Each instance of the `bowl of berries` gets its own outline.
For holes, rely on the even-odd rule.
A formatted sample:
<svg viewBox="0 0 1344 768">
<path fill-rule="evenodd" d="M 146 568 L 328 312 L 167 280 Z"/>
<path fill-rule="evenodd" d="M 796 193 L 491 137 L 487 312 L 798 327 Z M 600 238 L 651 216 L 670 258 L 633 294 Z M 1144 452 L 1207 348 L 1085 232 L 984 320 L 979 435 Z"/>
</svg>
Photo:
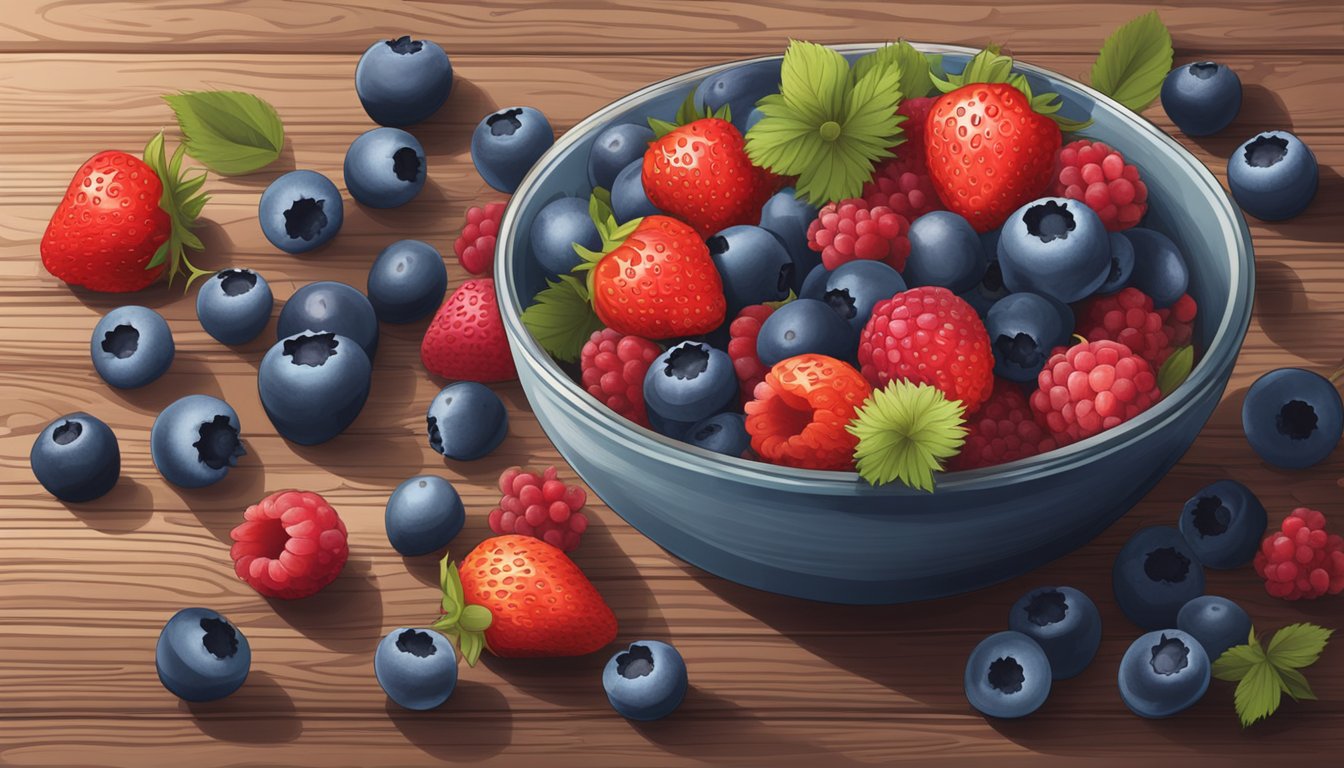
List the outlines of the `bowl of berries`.
<svg viewBox="0 0 1344 768">
<path fill-rule="evenodd" d="M 913 44 L 821 46 L 794 40 L 783 55 L 735 62 L 675 76 L 613 102 L 561 136 L 522 179 L 501 221 L 494 269 L 501 313 L 522 386 L 543 428 L 569 463 L 615 512 L 674 555 L 716 575 L 760 589 L 814 600 L 859 604 L 899 603 L 961 593 L 1021 574 L 1088 542 L 1136 503 L 1187 450 L 1221 398 L 1247 329 L 1253 293 L 1254 259 L 1246 224 L 1211 172 L 1136 112 L 1139 87 L 1123 73 L 1094 88 L 988 49 Z"/>
</svg>

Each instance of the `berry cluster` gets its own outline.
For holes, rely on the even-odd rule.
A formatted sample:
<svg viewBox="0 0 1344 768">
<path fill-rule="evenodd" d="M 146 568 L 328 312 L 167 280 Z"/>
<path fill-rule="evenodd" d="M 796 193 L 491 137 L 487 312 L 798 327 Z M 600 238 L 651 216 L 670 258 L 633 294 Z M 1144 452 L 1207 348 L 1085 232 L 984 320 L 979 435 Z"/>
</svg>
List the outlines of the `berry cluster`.
<svg viewBox="0 0 1344 768">
<path fill-rule="evenodd" d="M 554 466 L 546 468 L 541 476 L 514 465 L 501 474 L 498 484 L 502 495 L 499 505 L 490 512 L 488 518 L 491 531 L 498 535 L 515 534 L 540 539 L 566 552 L 576 549 L 589 522 L 582 510 L 586 502 L 586 492 L 581 486 L 567 485 L 558 479 L 558 471 Z"/>
<path fill-rule="evenodd" d="M 767 369 L 760 360 L 757 350 L 757 341 L 763 324 L 773 313 L 773 308 L 767 305 L 753 305 L 743 309 L 729 326 L 730 338 L 727 351 L 733 363 L 734 370 L 740 383 L 741 400 L 744 404 L 752 399 L 756 386 L 764 380 Z"/>
<path fill-rule="evenodd" d="M 649 425 L 642 389 L 646 372 L 661 351 L 657 344 L 637 336 L 623 335 L 613 329 L 608 328 L 594 332 L 582 349 L 580 359 L 581 380 L 585 389 L 609 408 L 627 419 L 643 426 Z"/>
<path fill-rule="evenodd" d="M 1082 201 L 1097 214 L 1108 231 L 1118 231 L 1136 226 L 1147 210 L 1147 188 L 1134 165 L 1125 163 L 1124 156 L 1101 141 L 1078 140 L 1061 147 L 1058 160 L 1059 171 L 1049 194 L 1055 197 L 1063 197 Z"/>
<path fill-rule="evenodd" d="M 1314 599 L 1327 594 L 1338 594 L 1344 590 L 1344 538 L 1327 532 L 1324 513 L 1300 506 L 1283 520 L 1279 531 L 1272 532 L 1265 537 L 1254 560 L 1254 569 L 1265 581 L 1266 590 L 1270 595 L 1288 600 Z"/>
<path fill-rule="evenodd" d="M 856 259 L 879 260 L 887 263 L 899 271 L 903 269 L 910 250 L 909 233 L 909 219 L 884 205 L 872 206 L 863 199 L 856 198 L 826 205 L 808 227 L 807 235 L 809 248 L 821 254 L 823 267 L 831 270 Z"/>
<path fill-rule="evenodd" d="M 1054 441 L 1036 421 L 1027 399 L 1015 383 L 997 378 L 991 397 L 966 421 L 967 436 L 960 453 L 949 462 L 948 468 L 952 470 L 965 470 L 998 465 L 1036 455 L 1054 447 Z"/>
<path fill-rule="evenodd" d="M 474 275 L 488 275 L 492 273 L 494 252 L 499 224 L 506 206 L 505 202 L 492 202 L 483 207 L 473 206 L 466 211 L 463 229 L 454 242 L 454 251 L 463 269 Z"/>
<path fill-rule="evenodd" d="M 1160 399 L 1156 376 L 1147 361 L 1122 344 L 1104 340 L 1075 345 L 1052 355 L 1039 376 L 1037 390 L 1030 398 L 1031 408 L 1061 446 L 1098 434 L 1140 414 Z"/>
</svg>

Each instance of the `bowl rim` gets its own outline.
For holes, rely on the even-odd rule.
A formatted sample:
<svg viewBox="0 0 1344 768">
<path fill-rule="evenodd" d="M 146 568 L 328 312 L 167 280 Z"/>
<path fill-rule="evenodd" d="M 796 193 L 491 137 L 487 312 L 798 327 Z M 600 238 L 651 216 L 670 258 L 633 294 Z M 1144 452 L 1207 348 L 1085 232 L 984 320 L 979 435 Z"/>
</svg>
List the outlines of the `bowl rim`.
<svg viewBox="0 0 1344 768">
<path fill-rule="evenodd" d="M 524 305 L 509 267 L 519 248 L 518 213 L 536 194 L 540 182 L 572 146 L 640 103 L 684 88 L 708 76 L 737 66 L 782 58 L 782 53 L 724 62 L 666 78 L 619 98 L 576 123 L 535 163 L 512 196 L 501 221 L 495 259 L 496 293 L 506 331 L 515 356 L 592 428 L 597 429 L 629 449 L 688 470 L 707 473 L 751 485 L 827 495 L 927 496 L 925 492 L 894 483 L 872 487 L 853 471 L 804 470 L 715 453 L 666 436 L 629 421 L 606 408 L 569 377 L 540 346 L 520 321 Z M 1188 405 L 1213 389 L 1226 387 L 1218 372 L 1232 369 L 1249 325 L 1254 289 L 1254 262 L 1250 231 L 1240 211 L 1208 168 L 1157 126 L 1105 95 L 1069 77 L 1017 59 L 1013 70 L 1060 83 L 1092 101 L 1092 109 L 1105 111 L 1158 146 L 1169 160 L 1185 168 L 1218 214 L 1219 229 L 1230 260 L 1228 301 L 1209 346 L 1184 383 L 1171 395 L 1137 417 L 1093 437 L 1039 455 L 993 467 L 939 474 L 937 491 L 989 491 L 1005 488 L 1026 479 L 1075 470 L 1102 457 L 1130 447 L 1150 432 L 1168 427 Z M 979 49 L 954 45 L 909 42 L 923 53 L 973 56 Z M 853 43 L 828 46 L 843 54 L 864 54 L 887 43 Z"/>
</svg>

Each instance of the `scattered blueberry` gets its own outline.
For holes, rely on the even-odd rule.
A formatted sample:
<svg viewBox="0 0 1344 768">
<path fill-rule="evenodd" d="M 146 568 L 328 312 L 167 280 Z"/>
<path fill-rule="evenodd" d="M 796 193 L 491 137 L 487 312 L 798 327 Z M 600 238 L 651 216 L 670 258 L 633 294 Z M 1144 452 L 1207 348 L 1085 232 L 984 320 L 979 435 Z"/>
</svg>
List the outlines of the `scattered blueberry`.
<svg viewBox="0 0 1344 768">
<path fill-rule="evenodd" d="M 348 337 L 358 343 L 370 361 L 374 358 L 378 347 L 379 331 L 377 314 L 368 298 L 348 284 L 331 281 L 319 281 L 302 286 L 284 304 L 278 318 L 276 331 L 277 341 L 304 331 L 320 332 L 324 331 Z"/>
<path fill-rule="evenodd" d="M 1118 606 L 1130 621 L 1146 630 L 1175 626 L 1177 614 L 1183 604 L 1204 593 L 1205 575 L 1202 566 L 1176 528 L 1165 526 L 1140 528 L 1119 551 L 1113 566 L 1112 577 L 1113 588 Z"/>
<path fill-rule="evenodd" d="M 383 249 L 371 266 L 367 280 L 367 299 L 378 320 L 391 323 L 410 323 L 432 314 L 443 301 L 447 286 L 447 270 L 441 254 L 429 244 L 422 241 L 409 239 L 395 242 Z"/>
<path fill-rule="evenodd" d="M 641 162 L 648 145 L 654 138 L 653 131 L 646 125 L 634 123 L 619 123 L 607 127 L 598 134 L 591 147 L 588 162 L 589 181 L 594 188 L 601 187 L 610 190 L 621 170 L 637 160 Z"/>
<path fill-rule="evenodd" d="M 643 158 L 632 162 L 619 172 L 611 188 L 611 203 L 614 216 L 619 224 L 635 219 L 663 213 L 651 203 L 643 187 L 642 174 Z"/>
<path fill-rule="evenodd" d="M 262 232 L 273 245 L 286 253 L 297 254 L 313 250 L 325 244 L 337 234 L 343 224 L 343 201 L 337 188 L 325 175 L 309 170 L 296 170 L 284 174 L 272 182 L 262 194 L 258 208 Z"/>
<path fill-rule="evenodd" d="M 356 68 L 355 83 L 356 92 L 367 114 L 377 123 L 387 126 L 408 126 L 422 121 L 433 115 L 447 100 L 453 83 L 453 70 L 448 56 L 440 46 L 428 40 L 414 40 L 407 36 L 375 42 L 362 55 Z"/>
<path fill-rule="evenodd" d="M 1188 269 L 1183 256 L 1174 242 L 1164 234 L 1150 229 L 1136 227 L 1124 231 L 1121 236 L 1127 239 L 1132 246 L 1134 262 L 1129 284 L 1151 297 L 1156 308 L 1170 307 L 1185 294 L 1189 283 Z"/>
<path fill-rule="evenodd" d="M 399 706 L 412 710 L 430 710 L 442 705 L 454 692 L 458 675 L 456 651 L 450 640 L 432 629 L 403 628 L 393 630 L 381 640 L 375 653 L 374 666 L 377 679 L 384 692 Z"/>
<path fill-rule="evenodd" d="M 1046 295 L 1067 303 L 1078 301 L 1094 293 L 1109 275 L 1111 260 L 1106 232 L 1100 220 L 1092 210 L 1080 202 L 1062 198 L 1044 198 L 1022 206 L 1005 223 L 997 246 L 998 260 L 1004 283 L 1013 292 L 1029 291 Z"/>
<path fill-rule="evenodd" d="M 902 276 L 910 287 L 933 286 L 945 287 L 955 293 L 970 291 L 982 281 L 988 266 L 979 235 L 966 219 L 951 211 L 932 211 L 921 216 L 912 223 L 908 235 L 911 249 Z"/>
<path fill-rule="evenodd" d="M 791 287 L 799 296 L 806 278 L 821 264 L 820 253 L 809 248 L 806 235 L 809 224 L 817 216 L 818 208 L 798 198 L 793 188 L 785 188 L 770 197 L 762 207 L 760 227 L 774 234 L 784 246 L 793 263 L 793 274 Z"/>
<path fill-rule="evenodd" d="M 1044 703 L 1050 692 L 1052 676 L 1050 662 L 1039 644 L 1029 636 L 1015 631 L 1003 631 L 991 635 L 980 642 L 969 656 L 964 675 L 964 688 L 969 704 L 984 715 L 999 718 L 1019 718 L 1032 714 Z"/>
<path fill-rule="evenodd" d="M 1223 130 L 1234 120 L 1240 110 L 1242 99 L 1242 87 L 1238 75 L 1229 67 L 1209 61 L 1204 61 L 1175 67 L 1166 75 L 1161 88 L 1161 101 L 1164 111 L 1182 132 L 1189 136 L 1207 136 Z"/>
<path fill-rule="evenodd" d="M 1108 232 L 1108 239 L 1110 247 L 1111 264 L 1106 281 L 1098 289 L 1096 293 L 1106 295 L 1113 294 L 1122 290 L 1130 284 L 1135 266 L 1135 253 L 1133 244 L 1125 235 L 1119 232 Z"/>
<path fill-rule="evenodd" d="M 1236 645 L 1247 644 L 1252 627 L 1252 620 L 1245 610 L 1236 603 L 1224 597 L 1205 595 L 1190 600 L 1178 613 L 1177 628 L 1195 638 L 1204 649 L 1210 660 L 1216 660 L 1228 649 Z"/>
<path fill-rule="evenodd" d="M 250 668 L 251 656 L 249 643 L 243 633 L 217 612 L 203 608 L 187 608 L 179 611 L 166 622 L 158 638 L 155 653 L 156 670 L 163 687 L 185 701 L 201 702 L 219 699 L 232 694 L 244 684 Z"/>
<path fill-rule="evenodd" d="M 120 452 L 116 436 L 104 422 L 84 412 L 76 412 L 61 417 L 48 424 L 37 437 L 30 452 L 30 468 L 41 485 L 56 498 L 68 502 L 85 502 L 101 497 L 113 488 L 118 481 L 120 470 Z"/>
<path fill-rule="evenodd" d="M 129 305 L 113 309 L 101 318 L 94 328 L 90 343 L 90 349 L 94 368 L 102 379 L 113 387 L 127 389 L 143 386 L 153 382 L 165 373 L 174 359 L 175 347 L 171 331 L 163 317 L 153 310 L 142 306 Z"/>
<path fill-rule="evenodd" d="M 1079 590 L 1069 587 L 1045 587 L 1031 591 L 1018 600 L 1011 609 L 1008 626 L 1012 630 L 1026 635 L 1036 641 L 1048 658 L 1053 680 L 1061 680 L 1077 676 L 1091 663 L 1099 647 L 1102 631 L 1100 614 L 1092 600 Z"/>
<path fill-rule="evenodd" d="M 750 446 L 750 436 L 746 430 L 744 413 L 727 412 L 712 416 L 695 424 L 687 433 L 687 442 L 698 447 L 717 453 L 740 458 Z"/>
<path fill-rule="evenodd" d="M 1023 292 L 1007 295 L 990 307 L 985 322 L 995 359 L 995 375 L 1017 382 L 1034 381 L 1055 347 L 1066 344 L 1074 326 L 1065 323 L 1058 305 L 1047 298 L 1036 294 Z"/>
<path fill-rule="evenodd" d="M 427 169 L 424 150 L 419 141 L 411 134 L 398 128 L 380 127 L 364 133 L 352 142 L 345 156 L 343 170 L 346 187 L 356 201 L 373 208 L 393 208 L 406 204 L 418 194 L 425 184 Z"/>
<path fill-rule="evenodd" d="M 747 121 L 757 102 L 766 95 L 780 91 L 782 59 L 776 58 L 729 67 L 707 77 L 697 87 L 694 94 L 695 104 L 698 110 L 718 110 L 725 106 L 729 108 L 731 121 L 744 135 L 747 130 Z"/>
<path fill-rule="evenodd" d="M 533 221 L 530 231 L 530 244 L 533 256 L 549 275 L 567 275 L 580 263 L 580 259 L 573 246 L 578 244 L 592 251 L 602 251 L 602 240 L 590 214 L 588 201 L 573 197 L 562 197 L 548 204 L 539 211 Z"/>
<path fill-rule="evenodd" d="M 369 393 L 371 377 L 371 363 L 359 345 L 348 337 L 329 332 L 304 331 L 280 340 L 265 355 L 258 370 L 258 386 L 261 403 L 277 432 L 286 439 L 302 445 L 314 445 L 334 438 L 346 429 L 360 413 Z"/>
<path fill-rule="evenodd" d="M 850 326 L 856 339 L 868 321 L 876 305 L 906 290 L 907 286 L 900 273 L 886 263 L 873 260 L 854 260 L 841 265 L 827 274 L 824 289 L 820 298 Z"/>
<path fill-rule="evenodd" d="M 198 292 L 196 306 L 197 316 L 204 330 L 221 343 L 229 345 L 245 344 L 258 336 L 269 321 L 273 304 L 273 294 L 266 280 L 254 270 L 232 268 L 219 271 L 205 281 Z"/>
<path fill-rule="evenodd" d="M 672 346 L 653 362 L 646 373 L 643 390 L 649 413 L 667 421 L 694 423 L 722 411 L 738 397 L 738 384 L 732 361 L 725 352 L 705 344 L 687 341 Z"/>
<path fill-rule="evenodd" d="M 168 482 L 186 488 L 204 487 L 223 479 L 229 471 L 246 452 L 240 439 L 241 427 L 237 413 L 224 401 L 208 395 L 196 394 L 178 399 L 162 411 L 153 423 L 150 439 L 151 457 L 157 469 Z"/>
<path fill-rule="evenodd" d="M 1292 218 L 1306 209 L 1316 194 L 1319 178 L 1317 159 L 1312 151 L 1295 135 L 1286 131 L 1267 131 L 1259 134 L 1238 147 L 1229 159 L 1227 174 L 1228 185 L 1238 205 L 1249 214 L 1265 221 L 1277 221 Z"/>
<path fill-rule="evenodd" d="M 797 292 L 798 298 L 805 298 L 821 300 L 825 299 L 826 286 L 832 272 L 819 265 L 810 270 Z"/>
<path fill-rule="evenodd" d="M 1164 718 L 1179 713 L 1199 701 L 1207 690 L 1211 677 L 1210 658 L 1198 641 L 1188 633 L 1174 629 L 1150 631 L 1133 642 L 1122 658 L 1117 679 L 1122 699 L 1131 712 L 1146 718 Z"/>
<path fill-rule="evenodd" d="M 797 299 L 778 308 L 762 323 L 757 340 L 757 354 L 762 364 L 769 367 L 785 359 L 807 353 L 821 354 L 841 360 L 852 358 L 856 348 L 858 336 L 843 317 L 825 302 L 812 299 Z"/>
<path fill-rule="evenodd" d="M 643 721 L 657 720 L 673 712 L 681 703 L 688 689 L 688 675 L 684 660 L 674 646 L 658 641 L 637 641 L 613 656 L 608 662 L 603 672 L 602 683 L 611 705 L 616 712 L 629 719 Z"/>
<path fill-rule="evenodd" d="M 1334 384 L 1329 380 L 1313 372 L 1295 368 L 1281 368 L 1263 375 L 1247 390 L 1242 409 L 1243 428 L 1250 446 L 1267 463 L 1281 468 L 1298 469 L 1312 466 L 1326 459 L 1334 450 L 1344 433 L 1344 405 Z"/>
<path fill-rule="evenodd" d="M 1191 549 L 1203 565 L 1217 569 L 1234 569 L 1249 563 L 1258 551 L 1267 526 L 1267 512 L 1256 496 L 1244 485 L 1234 480 L 1224 479 L 1210 484 L 1190 498 L 1185 504 L 1179 520 L 1179 529 Z"/>
<path fill-rule="evenodd" d="M 549 122 L 542 113 L 532 107 L 512 107 L 500 110 L 486 117 L 477 125 L 471 140 L 471 157 L 478 172 L 489 185 L 499 191 L 512 194 L 535 163 L 554 143 L 554 132 Z"/>
<path fill-rule="evenodd" d="M 794 265 L 787 250 L 776 236 L 759 226 L 740 225 L 730 227 L 710 237 L 707 242 L 711 257 L 722 279 L 729 316 L 734 316 L 744 307 L 769 301 L 780 301 L 787 297 L 793 283 Z"/>
<path fill-rule="evenodd" d="M 506 436 L 508 425 L 507 411 L 499 396 L 488 387 L 478 382 L 462 381 L 445 386 L 431 402 L 427 412 L 427 431 L 430 448 L 447 457 L 461 461 L 475 460 L 486 456 L 498 447 Z"/>
<path fill-rule="evenodd" d="M 445 548 L 462 529 L 465 523 L 465 510 L 459 494 L 448 480 L 434 475 L 422 475 L 412 477 L 398 485 L 387 501 L 385 512 L 385 526 L 388 539 L 396 551 L 405 556 L 420 556 Z"/>
</svg>

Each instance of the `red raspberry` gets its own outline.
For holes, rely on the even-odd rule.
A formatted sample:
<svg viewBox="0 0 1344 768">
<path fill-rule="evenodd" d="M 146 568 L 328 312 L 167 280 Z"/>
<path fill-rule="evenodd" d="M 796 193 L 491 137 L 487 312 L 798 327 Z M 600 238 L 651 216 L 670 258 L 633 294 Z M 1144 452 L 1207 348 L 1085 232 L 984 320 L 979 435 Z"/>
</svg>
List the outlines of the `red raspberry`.
<svg viewBox="0 0 1344 768">
<path fill-rule="evenodd" d="M 862 196 L 867 205 L 873 208 L 884 207 L 888 208 L 911 222 L 929 211 L 944 209 L 922 160 L 917 163 L 902 156 L 897 156 L 883 161 L 875 168 L 873 178 L 863 186 Z"/>
<path fill-rule="evenodd" d="M 660 347 L 653 342 L 637 336 L 623 334 L 608 328 L 593 333 L 582 349 L 580 363 L 582 384 L 586 390 L 612 410 L 629 420 L 644 426 L 649 426 L 643 394 L 643 383 L 647 370 L 661 352 Z"/>
<path fill-rule="evenodd" d="M 926 170 L 925 139 L 928 118 L 937 97 L 921 97 L 902 100 L 895 112 L 907 118 L 900 126 L 905 139 L 903 143 L 892 149 L 896 157 L 908 163 L 912 169 L 918 169 L 921 173 Z M 938 204 L 938 199 L 935 193 L 932 200 Z"/>
<path fill-rule="evenodd" d="M 566 552 L 575 550 L 588 526 L 587 516 L 581 511 L 586 503 L 586 491 L 578 485 L 567 485 L 558 479 L 558 470 L 553 466 L 547 467 L 541 476 L 514 465 L 501 474 L 498 485 L 503 495 L 498 506 L 489 513 L 488 521 L 491 531 L 498 535 L 516 534 L 540 539 Z"/>
<path fill-rule="evenodd" d="M 1096 212 L 1108 231 L 1118 231 L 1135 226 L 1146 211 L 1148 190 L 1134 165 L 1126 164 L 1122 155 L 1101 141 L 1077 140 L 1062 147 L 1059 153 L 1057 174 L 1048 195 L 1082 201 Z"/>
<path fill-rule="evenodd" d="M 491 275 L 493 271 L 493 259 L 498 228 L 506 206 L 504 202 L 488 203 L 484 208 L 473 206 L 466 211 L 463 229 L 454 244 L 454 251 L 462 267 L 472 275 Z"/>
<path fill-rule="evenodd" d="M 336 579 L 348 557 L 347 529 L 337 513 L 320 495 L 309 491 L 286 490 L 272 494 L 244 511 L 244 522 L 230 532 L 233 543 L 230 553 L 237 575 L 263 596 L 285 599 L 303 598 L 316 593 Z"/>
<path fill-rule="evenodd" d="M 804 354 L 781 361 L 773 366 L 755 392 L 755 399 L 745 404 L 746 424 L 753 450 L 765 461 L 783 466 L 827 470 L 846 470 L 854 468 L 853 452 L 858 439 L 845 430 L 856 410 L 869 397 L 872 388 L 860 373 L 844 362 L 819 354 Z"/>
<path fill-rule="evenodd" d="M 1117 293 L 1107 296 L 1095 296 L 1081 302 L 1076 311 L 1076 332 L 1088 341 L 1109 340 L 1123 344 L 1145 359 L 1155 371 L 1173 351 L 1170 338 L 1163 328 L 1163 318 L 1154 307 L 1153 300 L 1137 288 L 1128 287 Z"/>
<path fill-rule="evenodd" d="M 1193 336 L 1193 322 L 1197 314 L 1197 305 L 1195 301 L 1189 294 L 1185 294 L 1170 307 L 1156 310 L 1163 322 L 1163 333 L 1167 336 L 1169 345 L 1172 350 L 1190 344 Z"/>
<path fill-rule="evenodd" d="M 1139 415 L 1161 398 L 1156 377 L 1148 362 L 1124 345 L 1113 341 L 1099 340 L 1075 345 L 1053 355 L 1038 376 L 1038 390 L 1031 394 L 1030 403 L 1037 420 L 1063 446 L 1094 435 Z"/>
<path fill-rule="evenodd" d="M 970 305 L 945 288 L 928 286 L 908 290 L 877 304 L 861 333 L 857 357 L 862 373 L 874 387 L 883 388 L 891 379 L 903 379 L 936 387 L 950 400 L 960 401 L 971 414 L 990 396 L 994 385 L 993 369 L 994 361 L 987 332 L 982 320 Z"/>
<path fill-rule="evenodd" d="M 853 198 L 836 203 L 827 204 L 809 226 L 807 233 L 809 248 L 822 254 L 823 267 L 831 270 L 854 259 L 883 260 L 899 271 L 903 269 L 910 250 L 908 235 L 909 219 L 884 206 L 871 207 L 864 199 Z"/>
<path fill-rule="evenodd" d="M 992 395 L 966 422 L 967 436 L 961 452 L 948 463 L 949 470 L 955 471 L 994 466 L 1033 456 L 1054 448 L 1054 442 L 1035 421 L 1026 397 L 1017 383 L 996 378 Z"/>
<path fill-rule="evenodd" d="M 757 352 L 757 341 L 761 327 L 765 321 L 775 310 L 771 307 L 764 304 L 749 306 L 740 311 L 729 327 L 730 339 L 727 352 L 733 363 L 740 386 L 741 400 L 744 404 L 752 399 L 756 387 L 765 377 L 767 370 L 759 359 Z"/>
<path fill-rule="evenodd" d="M 1267 534 L 1254 560 L 1254 569 L 1265 581 L 1266 590 L 1270 595 L 1288 600 L 1313 599 L 1326 594 L 1338 594 L 1344 590 L 1344 539 L 1325 530 L 1326 517 L 1317 510 L 1302 507 L 1296 509 L 1284 519 L 1279 530 Z"/>
</svg>

